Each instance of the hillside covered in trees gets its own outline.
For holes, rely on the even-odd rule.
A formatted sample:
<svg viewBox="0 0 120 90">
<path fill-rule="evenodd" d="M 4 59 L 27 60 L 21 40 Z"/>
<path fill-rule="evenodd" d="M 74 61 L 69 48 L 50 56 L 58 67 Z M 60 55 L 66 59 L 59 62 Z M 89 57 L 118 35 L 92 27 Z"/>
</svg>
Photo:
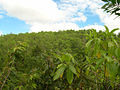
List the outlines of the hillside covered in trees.
<svg viewBox="0 0 120 90">
<path fill-rule="evenodd" d="M 12 34 L 4 35 L 0 36 L 0 86 L 1 90 L 97 90 L 119 90 L 120 86 L 120 34 L 116 35 L 112 33 L 116 30 L 116 29 L 110 32 L 109 31 L 107 27 L 105 32 L 99 31 L 98 33 L 94 30 L 82 30 L 76 31 L 72 30 L 55 32 L 50 32 L 28 33 Z"/>
</svg>

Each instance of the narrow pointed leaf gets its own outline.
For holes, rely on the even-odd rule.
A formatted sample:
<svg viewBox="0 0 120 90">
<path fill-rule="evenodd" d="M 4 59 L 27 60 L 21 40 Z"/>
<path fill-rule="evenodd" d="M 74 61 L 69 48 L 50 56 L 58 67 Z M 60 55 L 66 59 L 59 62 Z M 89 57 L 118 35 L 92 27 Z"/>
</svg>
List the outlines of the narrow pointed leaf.
<svg viewBox="0 0 120 90">
<path fill-rule="evenodd" d="M 87 48 L 90 47 L 91 44 L 93 40 L 94 39 L 90 40 L 86 43 L 86 46 Z"/>
<path fill-rule="evenodd" d="M 110 33 L 112 34 L 116 31 L 120 29 L 118 28 L 113 29 Z"/>
<path fill-rule="evenodd" d="M 106 25 L 104 26 L 106 30 L 106 34 L 109 34 L 109 30 L 107 26 Z"/>
</svg>

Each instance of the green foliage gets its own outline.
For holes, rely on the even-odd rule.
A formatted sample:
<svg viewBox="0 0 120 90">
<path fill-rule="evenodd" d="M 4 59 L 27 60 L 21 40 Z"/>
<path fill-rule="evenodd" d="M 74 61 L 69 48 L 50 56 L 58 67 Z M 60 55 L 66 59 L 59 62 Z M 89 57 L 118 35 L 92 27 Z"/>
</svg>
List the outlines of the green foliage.
<svg viewBox="0 0 120 90">
<path fill-rule="evenodd" d="M 115 90 L 119 89 L 120 79 L 120 34 L 116 35 L 112 32 L 114 32 L 119 29 L 115 29 L 110 32 L 108 28 L 105 26 L 106 30 L 105 32 L 99 31 L 101 32 L 96 32 L 96 30 L 83 30 L 77 31 L 71 30 L 67 31 L 51 32 L 28 33 L 22 34 L 23 33 L 16 35 L 17 34 L 12 34 L 4 35 L 0 36 L 0 88 L 2 87 L 3 90 L 58 90 L 97 90 L 95 89 L 102 90 L 107 90 L 108 88 L 115 89 Z"/>
<path fill-rule="evenodd" d="M 66 70 L 66 77 L 69 84 L 71 84 L 73 80 L 74 79 L 73 74 L 77 75 L 77 72 L 74 66 L 75 66 L 75 61 L 72 55 L 67 53 L 65 54 L 64 54 L 60 57 L 61 56 L 57 56 L 61 62 L 57 67 L 58 69 L 55 73 L 54 78 L 53 76 L 53 80 L 55 80 L 59 78 L 60 76 L 62 78 L 63 75 L 65 70 Z"/>
<path fill-rule="evenodd" d="M 113 29 L 110 33 L 108 28 L 106 25 L 105 28 L 106 29 L 104 33 L 99 36 L 99 33 L 98 35 L 94 30 L 90 32 L 93 33 L 94 37 L 89 40 L 87 44 L 86 42 L 86 49 L 88 50 L 86 50 L 88 54 L 88 56 L 86 56 L 88 64 L 91 64 L 88 67 L 87 72 L 93 71 L 93 75 L 97 76 L 93 78 L 97 81 L 96 82 L 97 86 L 96 87 L 99 85 L 97 82 L 102 83 L 106 83 L 101 87 L 105 87 L 103 88 L 108 89 L 109 87 L 113 88 L 113 86 L 117 86 L 117 84 L 116 82 L 115 84 L 115 79 L 117 83 L 118 82 L 119 82 L 120 78 L 118 74 L 119 72 L 118 67 L 119 69 L 119 56 L 118 54 L 119 50 L 119 46 L 116 40 L 115 40 L 113 32 L 114 32 L 119 29 Z M 98 78 L 99 76 L 99 80 Z"/>
</svg>

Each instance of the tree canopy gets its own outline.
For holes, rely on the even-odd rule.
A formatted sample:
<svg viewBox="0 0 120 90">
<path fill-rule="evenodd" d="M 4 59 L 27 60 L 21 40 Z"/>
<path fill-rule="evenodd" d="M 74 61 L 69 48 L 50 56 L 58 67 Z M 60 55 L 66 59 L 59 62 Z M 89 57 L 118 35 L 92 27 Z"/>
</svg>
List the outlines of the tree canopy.
<svg viewBox="0 0 120 90">
<path fill-rule="evenodd" d="M 116 34 L 112 33 L 119 29 L 116 28 L 109 32 L 109 28 L 105 26 L 105 32 L 102 31 L 96 32 L 96 29 L 82 30 L 77 31 L 71 30 L 55 32 L 49 32 L 29 33 L 25 33 L 1 35 L 0 38 L 0 90 L 119 90 L 120 86 L 120 34 L 118 35 L 114 35 Z"/>
</svg>

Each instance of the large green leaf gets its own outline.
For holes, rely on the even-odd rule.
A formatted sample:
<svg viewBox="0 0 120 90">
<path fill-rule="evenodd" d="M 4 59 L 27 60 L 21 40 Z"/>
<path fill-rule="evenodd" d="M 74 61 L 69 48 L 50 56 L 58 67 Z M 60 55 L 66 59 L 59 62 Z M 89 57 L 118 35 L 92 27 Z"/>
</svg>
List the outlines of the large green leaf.
<svg viewBox="0 0 120 90">
<path fill-rule="evenodd" d="M 77 75 L 77 73 L 75 68 L 73 64 L 71 64 L 70 63 L 69 68 L 73 73 Z"/>
<path fill-rule="evenodd" d="M 115 77 L 118 72 L 118 68 L 119 66 L 117 64 L 113 63 L 108 63 L 107 65 L 108 71 L 110 74 L 111 75 Z"/>
<path fill-rule="evenodd" d="M 69 63 L 71 59 L 73 63 L 76 63 L 74 57 L 70 54 L 68 53 L 66 54 L 69 60 L 68 61 Z M 67 62 L 67 59 L 66 60 Z"/>
<path fill-rule="evenodd" d="M 65 53 L 62 57 L 62 58 L 65 62 L 69 64 L 71 59 L 71 56 L 67 53 L 66 55 Z"/>
<path fill-rule="evenodd" d="M 119 59 L 120 55 L 120 48 L 116 48 L 115 53 L 115 54 Z"/>
<path fill-rule="evenodd" d="M 69 68 L 67 71 L 67 80 L 69 84 L 71 84 L 73 80 L 73 73 Z"/>
<path fill-rule="evenodd" d="M 63 64 L 62 64 L 57 71 L 56 71 L 54 76 L 53 79 L 54 80 L 58 79 L 62 73 L 63 73 L 66 68 L 67 67 Z"/>
</svg>

